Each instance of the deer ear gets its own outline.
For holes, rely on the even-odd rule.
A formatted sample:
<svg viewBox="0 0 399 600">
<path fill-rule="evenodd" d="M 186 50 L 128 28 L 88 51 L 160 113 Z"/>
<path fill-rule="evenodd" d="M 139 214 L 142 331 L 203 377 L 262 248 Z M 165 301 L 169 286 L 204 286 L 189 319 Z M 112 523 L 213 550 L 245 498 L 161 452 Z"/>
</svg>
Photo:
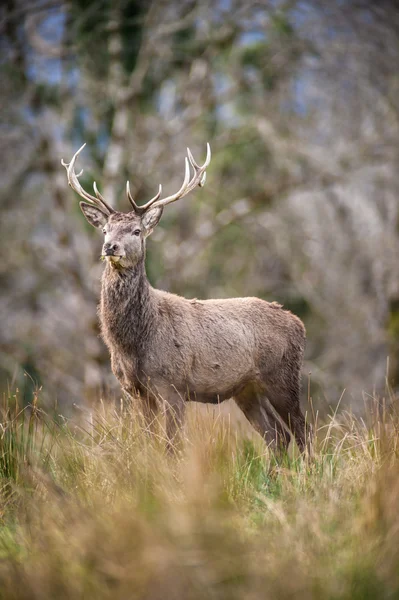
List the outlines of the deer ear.
<svg viewBox="0 0 399 600">
<path fill-rule="evenodd" d="M 104 227 L 108 220 L 108 217 L 105 212 L 96 207 L 89 204 L 85 202 L 80 202 L 80 207 L 86 219 L 93 227 L 100 228 Z"/>
<path fill-rule="evenodd" d="M 158 223 L 162 215 L 163 211 L 163 206 L 157 206 L 159 207 L 150 208 L 145 212 L 142 218 L 142 224 L 145 233 L 145 237 L 151 234 L 154 229 Z"/>
</svg>

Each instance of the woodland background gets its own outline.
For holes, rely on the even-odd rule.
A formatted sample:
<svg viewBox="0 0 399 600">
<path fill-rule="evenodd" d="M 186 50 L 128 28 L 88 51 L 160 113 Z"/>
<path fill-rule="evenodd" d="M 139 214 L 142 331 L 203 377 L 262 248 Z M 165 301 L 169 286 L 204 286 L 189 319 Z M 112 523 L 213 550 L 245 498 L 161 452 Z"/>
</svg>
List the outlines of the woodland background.
<svg viewBox="0 0 399 600">
<path fill-rule="evenodd" d="M 368 394 L 398 383 L 399 309 L 399 8 L 394 0 L 270 0 L 170 0 L 166 1 L 112 0 L 6 0 L 0 9 L 1 78 L 0 311 L 0 387 L 19 387 L 28 398 L 33 386 L 42 386 L 47 401 L 67 405 L 101 393 L 118 393 L 106 350 L 98 334 L 96 308 L 99 292 L 101 235 L 86 224 L 59 160 L 68 160 L 84 141 L 88 143 L 77 164 L 85 169 L 81 182 L 87 190 L 95 179 L 108 202 L 121 210 L 129 210 L 123 189 L 128 177 L 137 201 L 145 201 L 155 194 L 161 181 L 167 194 L 176 190 L 182 181 L 185 149 L 189 145 L 199 163 L 204 159 L 207 140 L 214 151 L 206 186 L 166 210 L 161 223 L 147 243 L 147 269 L 152 285 L 190 297 L 256 296 L 281 302 L 303 319 L 309 332 L 304 375 L 311 371 L 315 399 L 322 406 L 336 403 L 345 387 L 344 400 L 360 411 Z"/>
</svg>

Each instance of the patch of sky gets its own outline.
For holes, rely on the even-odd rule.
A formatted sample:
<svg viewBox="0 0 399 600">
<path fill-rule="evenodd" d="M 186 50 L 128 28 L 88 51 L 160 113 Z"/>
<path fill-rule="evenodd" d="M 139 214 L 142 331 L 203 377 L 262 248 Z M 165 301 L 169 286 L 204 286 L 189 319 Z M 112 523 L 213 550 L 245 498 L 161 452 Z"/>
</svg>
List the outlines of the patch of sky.
<svg viewBox="0 0 399 600">
<path fill-rule="evenodd" d="M 335 0 L 329 4 L 325 4 L 318 6 L 305 1 L 298 2 L 290 12 L 292 19 L 292 23 L 299 33 L 303 32 L 306 36 L 316 42 L 322 43 L 328 40 L 336 40 L 338 37 L 350 34 L 352 30 L 350 22 L 343 19 L 336 19 L 337 11 L 342 7 L 347 7 L 348 0 Z M 368 8 L 357 11 L 361 21 L 368 23 L 373 19 Z M 312 23 L 317 23 L 317 27 L 311 27 Z"/>
<path fill-rule="evenodd" d="M 218 121 L 231 128 L 235 128 L 239 127 L 241 123 L 241 119 L 237 113 L 236 108 L 234 102 L 227 102 L 216 106 L 216 114 Z"/>
<path fill-rule="evenodd" d="M 217 72 L 212 75 L 212 80 L 215 91 L 218 94 L 225 93 L 231 88 L 232 84 L 231 78 L 224 74 L 225 73 Z"/>
<path fill-rule="evenodd" d="M 79 68 L 75 65 L 74 65 L 70 67 L 69 66 L 67 74 L 63 74 L 67 76 L 67 81 L 68 85 L 72 87 L 76 87 L 78 84 L 80 77 L 80 72 Z"/>
<path fill-rule="evenodd" d="M 259 80 L 259 72 L 257 68 L 253 66 L 249 65 L 246 65 L 243 69 L 245 75 L 245 79 L 246 83 L 253 86 L 258 84 Z"/>
<path fill-rule="evenodd" d="M 305 1 L 301 1 L 296 3 L 290 12 L 290 20 L 294 29 L 298 35 L 303 35 L 314 42 L 319 41 L 323 42 L 324 39 L 336 37 L 336 32 L 332 24 L 332 19 L 328 18 L 324 20 L 322 15 L 332 14 L 336 8 L 336 3 L 332 2 L 331 5 L 316 6 Z M 325 22 L 329 23 L 327 27 L 323 26 Z"/>
<path fill-rule="evenodd" d="M 106 129 L 105 125 L 101 125 L 97 136 L 97 142 L 98 148 L 103 156 L 105 156 L 107 150 L 109 145 L 109 134 L 107 130 Z"/>
<path fill-rule="evenodd" d="M 41 56 L 37 54 L 31 54 L 30 60 L 27 69 L 27 76 L 33 81 L 37 83 L 45 83 L 51 85 L 58 85 L 61 83 L 63 72 L 61 61 L 57 58 L 50 58 Z"/>
<path fill-rule="evenodd" d="M 290 15 L 292 20 L 293 27 L 304 25 L 308 19 L 314 12 L 314 11 L 308 2 L 299 1 L 295 4 L 294 8 L 290 11 Z"/>
<path fill-rule="evenodd" d="M 20 110 L 22 116 L 25 121 L 29 124 L 34 127 L 36 123 L 37 115 L 35 114 L 30 106 L 24 104 Z"/>
<path fill-rule="evenodd" d="M 231 78 L 222 73 L 218 72 L 213 75 L 212 79 L 215 92 L 215 96 L 217 104 L 216 107 L 216 117 L 223 125 L 232 128 L 238 127 L 241 121 L 236 109 L 235 98 L 227 101 L 217 101 L 220 100 L 219 96 L 223 97 L 223 95 L 228 93 L 233 84 Z"/>
<path fill-rule="evenodd" d="M 293 79 L 292 84 L 292 97 L 291 101 L 292 107 L 293 112 L 304 117 L 308 115 L 309 109 L 308 86 L 307 78 L 302 74 Z"/>
<path fill-rule="evenodd" d="M 49 85 L 60 85 L 63 75 L 63 71 L 61 62 L 59 58 L 47 56 L 39 53 L 32 49 L 32 52 L 28 54 L 27 76 L 33 81 L 37 83 L 45 83 Z M 48 47 L 54 46 L 55 51 L 59 48 L 64 31 L 65 21 L 65 13 L 58 8 L 49 11 L 45 18 L 39 22 L 37 33 Z"/>
<path fill-rule="evenodd" d="M 212 19 L 213 23 L 223 23 L 225 20 L 234 9 L 232 0 L 219 0 L 213 4 L 213 11 Z"/>
<path fill-rule="evenodd" d="M 266 41 L 266 37 L 265 32 L 254 30 L 250 31 L 246 31 L 241 34 L 238 39 L 238 43 L 243 46 L 248 46 L 253 45 L 257 43 Z"/>
<path fill-rule="evenodd" d="M 174 110 L 176 103 L 176 82 L 170 79 L 163 82 L 160 88 L 156 103 L 157 110 L 162 117 L 168 118 L 173 116 Z"/>
<path fill-rule="evenodd" d="M 81 145 L 84 141 L 81 136 L 81 133 L 85 131 L 88 127 L 90 122 L 91 117 L 90 112 L 88 108 L 80 105 L 76 108 L 76 112 L 75 121 L 76 126 L 74 129 L 73 139 L 74 143 Z"/>
<path fill-rule="evenodd" d="M 220 0 L 219 6 L 221 11 L 225 12 L 229 12 L 232 8 L 232 1 L 230 0 Z"/>
<path fill-rule="evenodd" d="M 105 124 L 98 123 L 96 122 L 94 127 L 92 114 L 89 108 L 85 106 L 81 105 L 77 106 L 72 135 L 72 142 L 76 147 L 80 147 L 87 139 L 88 133 L 90 139 L 95 138 L 96 150 L 101 155 L 105 155 L 109 142 L 109 132 L 108 132 Z"/>
<path fill-rule="evenodd" d="M 321 90 L 318 86 L 313 69 L 302 68 L 292 77 L 290 85 L 290 92 L 281 102 L 280 107 L 282 112 L 292 113 L 300 117 L 307 118 L 311 113 L 313 117 L 322 111 L 324 115 L 323 107 L 326 101 L 325 94 L 325 90 Z"/>
<path fill-rule="evenodd" d="M 40 23 L 38 30 L 39 35 L 48 43 L 57 45 L 61 43 L 64 31 L 65 21 L 65 13 L 58 9 L 50 9 L 46 17 Z"/>
</svg>

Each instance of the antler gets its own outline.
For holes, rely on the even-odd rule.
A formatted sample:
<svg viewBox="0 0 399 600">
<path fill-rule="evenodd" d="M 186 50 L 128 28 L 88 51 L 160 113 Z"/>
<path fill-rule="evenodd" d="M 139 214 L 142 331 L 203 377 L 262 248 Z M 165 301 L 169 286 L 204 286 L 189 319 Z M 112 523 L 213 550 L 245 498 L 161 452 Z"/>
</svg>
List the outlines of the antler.
<svg viewBox="0 0 399 600">
<path fill-rule="evenodd" d="M 83 189 L 78 179 L 82 175 L 83 171 L 82 169 L 77 175 L 74 169 L 76 160 L 81 151 L 86 147 L 86 142 L 73 156 L 70 163 L 65 163 L 63 159 L 61 159 L 61 164 L 66 168 L 68 181 L 69 186 L 83 198 L 91 203 L 95 204 L 99 208 L 108 215 L 116 212 L 105 200 L 98 190 L 97 187 L 96 182 L 93 183 L 93 188 L 95 193 L 94 197 Z"/>
<path fill-rule="evenodd" d="M 140 215 L 145 213 L 144 212 L 160 197 L 162 190 L 162 186 L 160 183 L 158 193 L 149 201 L 144 205 L 140 206 L 136 204 L 131 194 L 129 181 L 127 181 L 126 186 L 126 191 L 127 197 L 130 203 L 133 207 L 135 212 Z"/>
<path fill-rule="evenodd" d="M 165 206 L 183 197 L 191 191 L 198 185 L 201 187 L 205 184 L 206 176 L 206 170 L 210 163 L 211 157 L 211 151 L 209 143 L 207 143 L 207 155 L 204 164 L 201 166 L 197 164 L 192 155 L 191 151 L 187 147 L 187 153 L 188 157 L 185 158 L 185 175 L 183 183 L 180 189 L 174 194 L 163 199 L 159 199 L 162 191 L 162 187 L 160 184 L 158 194 L 144 205 L 138 206 L 135 202 L 130 192 L 129 180 L 127 182 L 126 189 L 127 197 L 137 214 L 141 215 L 145 213 L 150 207 Z M 190 180 L 190 163 L 194 171 L 193 177 Z"/>
<path fill-rule="evenodd" d="M 162 185 L 159 185 L 159 191 L 153 198 L 144 205 L 138 206 L 131 195 L 129 181 L 127 181 L 126 188 L 127 197 L 137 215 L 143 215 L 150 207 L 165 206 L 183 197 L 191 191 L 198 185 L 201 187 L 205 184 L 206 176 L 206 170 L 210 163 L 211 157 L 211 152 L 209 143 L 207 143 L 207 155 L 204 164 L 201 166 L 196 163 L 189 148 L 187 148 L 187 157 L 185 159 L 185 175 L 183 183 L 180 189 L 174 194 L 163 199 L 160 199 L 162 191 Z M 83 144 L 82 146 L 73 156 L 70 163 L 66 163 L 61 158 L 61 163 L 66 169 L 67 173 L 68 183 L 73 190 L 86 200 L 95 205 L 109 215 L 116 212 L 105 200 L 98 190 L 96 182 L 93 183 L 93 188 L 96 196 L 91 195 L 83 189 L 78 179 L 82 175 L 83 169 L 77 175 L 74 169 L 77 157 L 87 144 Z M 190 164 L 193 169 L 194 173 L 190 180 Z"/>
</svg>

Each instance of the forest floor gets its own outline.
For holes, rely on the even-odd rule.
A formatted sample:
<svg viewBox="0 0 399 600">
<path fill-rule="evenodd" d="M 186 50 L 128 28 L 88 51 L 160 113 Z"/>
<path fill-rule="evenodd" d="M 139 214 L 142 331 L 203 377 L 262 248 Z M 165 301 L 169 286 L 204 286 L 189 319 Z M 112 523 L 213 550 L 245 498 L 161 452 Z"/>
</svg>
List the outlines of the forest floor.
<svg viewBox="0 0 399 600">
<path fill-rule="evenodd" d="M 399 414 L 375 398 L 366 420 L 341 410 L 319 423 L 316 415 L 313 457 L 299 456 L 295 448 L 277 462 L 258 436 L 247 437 L 223 414 L 215 410 L 191 411 L 175 456 L 167 455 L 161 422 L 156 435 L 146 432 L 141 418 L 132 407 L 110 407 L 101 402 L 93 413 L 80 409 L 72 420 L 42 411 L 37 397 L 28 407 L 20 408 L 16 395 L 3 399 L 0 422 L 0 599 L 146 599 L 150 600 L 243 599 L 370 599 L 399 598 Z"/>
</svg>

